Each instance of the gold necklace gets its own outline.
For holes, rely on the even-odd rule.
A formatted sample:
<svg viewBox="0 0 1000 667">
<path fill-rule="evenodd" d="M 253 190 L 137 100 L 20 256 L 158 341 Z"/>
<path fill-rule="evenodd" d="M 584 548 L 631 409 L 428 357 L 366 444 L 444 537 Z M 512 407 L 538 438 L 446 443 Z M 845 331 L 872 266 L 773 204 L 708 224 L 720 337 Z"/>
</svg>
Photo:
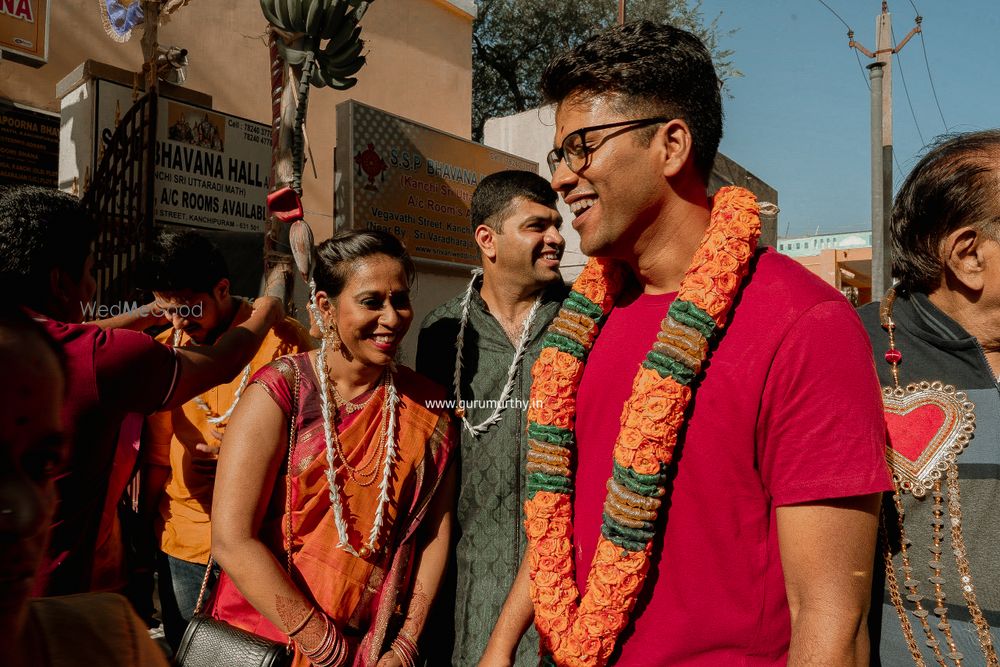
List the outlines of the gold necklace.
<svg viewBox="0 0 1000 667">
<path fill-rule="evenodd" d="M 360 486 L 365 487 L 369 486 L 378 478 L 379 470 L 379 462 L 383 457 L 387 445 L 383 437 L 385 433 L 388 420 L 388 402 L 384 402 L 379 426 L 374 439 L 376 446 L 369 449 L 357 466 L 352 466 L 348 460 L 339 437 L 338 429 L 334 426 L 331 440 L 335 453 L 353 481 Z M 353 410 L 345 405 L 345 412 L 350 413 L 360 410 L 367 406 L 381 389 L 387 389 L 389 380 L 389 373 L 384 371 L 378 386 L 371 390 L 371 395 L 361 404 L 352 404 Z M 343 400 L 336 390 L 334 378 L 328 370 L 328 377 L 336 406 L 339 410 Z"/>
</svg>

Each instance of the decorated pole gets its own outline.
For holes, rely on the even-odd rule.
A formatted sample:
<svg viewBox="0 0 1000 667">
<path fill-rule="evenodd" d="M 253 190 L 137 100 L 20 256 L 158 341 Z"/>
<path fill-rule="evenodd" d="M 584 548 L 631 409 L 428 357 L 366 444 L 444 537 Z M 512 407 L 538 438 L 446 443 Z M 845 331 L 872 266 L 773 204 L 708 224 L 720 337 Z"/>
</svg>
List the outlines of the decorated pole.
<svg viewBox="0 0 1000 667">
<path fill-rule="evenodd" d="M 296 267 L 305 281 L 309 282 L 312 266 L 313 237 L 311 229 L 304 219 L 301 180 L 305 157 L 305 123 L 310 85 L 345 90 L 356 84 L 354 76 L 365 63 L 359 23 L 371 2 L 361 0 L 260 0 L 262 12 L 269 23 L 271 60 L 272 142 L 271 192 L 268 197 L 268 208 L 272 216 L 265 242 L 265 256 L 270 257 L 279 241 L 281 223 L 289 223 L 288 240 Z"/>
</svg>

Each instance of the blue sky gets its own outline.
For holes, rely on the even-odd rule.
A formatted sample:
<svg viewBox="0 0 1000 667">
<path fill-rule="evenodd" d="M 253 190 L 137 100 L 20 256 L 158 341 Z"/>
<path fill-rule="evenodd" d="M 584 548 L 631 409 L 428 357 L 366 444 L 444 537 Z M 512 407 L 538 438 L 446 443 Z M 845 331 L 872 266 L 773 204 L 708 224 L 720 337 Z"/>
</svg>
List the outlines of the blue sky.
<svg viewBox="0 0 1000 667">
<path fill-rule="evenodd" d="M 817 0 L 704 0 L 702 8 L 707 21 L 721 12 L 720 31 L 738 28 L 736 34 L 723 38 L 721 46 L 735 50 L 734 62 L 745 75 L 728 83 L 732 98 L 725 101 L 726 127 L 721 150 L 779 191 L 779 236 L 870 229 L 870 101 L 867 76 L 848 44 L 847 27 Z M 893 67 L 895 182 L 897 188 L 921 154 L 924 144 L 945 131 L 942 114 L 950 132 L 1000 127 L 1000 5 L 994 0 L 912 0 L 923 16 L 924 43 L 941 111 L 935 103 L 919 34 L 913 37 L 896 58 Z M 875 18 L 881 8 L 881 0 L 825 0 L 855 30 L 855 39 L 873 51 L 875 47 Z M 914 25 L 914 9 L 909 0 L 889 1 L 895 39 L 900 42 Z M 900 71 L 905 78 L 914 110 L 908 106 Z M 862 66 L 871 62 L 861 54 Z"/>
</svg>

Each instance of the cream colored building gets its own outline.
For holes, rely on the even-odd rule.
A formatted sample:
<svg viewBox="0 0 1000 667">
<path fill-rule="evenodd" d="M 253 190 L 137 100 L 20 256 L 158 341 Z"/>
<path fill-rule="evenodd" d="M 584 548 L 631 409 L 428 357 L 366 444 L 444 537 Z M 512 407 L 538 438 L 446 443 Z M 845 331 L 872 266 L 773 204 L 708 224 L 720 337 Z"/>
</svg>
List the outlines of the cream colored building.
<svg viewBox="0 0 1000 667">
<path fill-rule="evenodd" d="M 471 41 L 475 6 L 473 0 L 375 0 L 362 21 L 363 37 L 366 41 L 367 64 L 358 75 L 359 83 L 348 91 L 314 88 L 310 95 L 307 131 L 315 163 L 304 170 L 304 200 L 318 241 L 333 233 L 333 149 L 336 141 L 334 107 L 346 99 L 354 99 L 465 138 L 471 135 Z M 270 122 L 269 55 L 264 36 L 265 23 L 257 0 L 192 0 L 160 28 L 160 45 L 187 48 L 190 62 L 184 87 L 210 95 L 213 109 L 264 123 Z M 48 62 L 38 69 L 10 61 L 0 61 L 0 99 L 58 113 L 57 83 L 88 59 L 137 72 L 141 66 L 140 29 L 127 44 L 112 41 L 103 30 L 98 0 L 56 0 L 52 3 Z"/>
<path fill-rule="evenodd" d="M 318 243 L 333 232 L 334 150 L 337 141 L 335 107 L 350 98 L 466 139 L 471 136 L 472 60 L 472 25 L 476 12 L 474 0 L 375 0 L 362 21 L 367 65 L 358 73 L 358 85 L 346 91 L 311 89 L 306 130 L 313 160 L 303 170 L 304 206 Z M 257 0 L 192 0 L 159 29 L 160 46 L 187 48 L 189 61 L 184 88 L 203 94 L 200 104 L 208 102 L 214 110 L 263 123 L 270 123 L 269 52 L 264 34 L 266 25 Z M 62 92 L 76 84 L 74 73 L 87 59 L 136 73 L 142 66 L 139 28 L 128 43 L 116 43 L 103 30 L 98 0 L 52 0 L 48 62 L 38 68 L 0 59 L 0 100 L 59 114 L 58 84 L 65 79 Z M 430 309 L 460 291 L 468 278 L 465 270 L 421 270 L 415 298 L 416 319 L 403 351 L 403 361 L 412 364 L 419 321 Z M 300 316 L 304 316 L 301 285 L 296 290 Z M 73 146 L 60 145 L 61 153 L 75 150 Z M 59 185 L 69 189 L 71 182 Z"/>
</svg>

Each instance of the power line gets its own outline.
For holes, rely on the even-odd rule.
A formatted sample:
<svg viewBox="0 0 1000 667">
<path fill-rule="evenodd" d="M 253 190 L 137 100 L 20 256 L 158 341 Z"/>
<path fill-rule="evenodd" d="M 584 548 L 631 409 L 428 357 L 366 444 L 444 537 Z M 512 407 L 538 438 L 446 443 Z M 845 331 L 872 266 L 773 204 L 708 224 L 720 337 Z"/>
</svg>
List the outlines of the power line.
<svg viewBox="0 0 1000 667">
<path fill-rule="evenodd" d="M 921 146 L 926 145 L 926 142 L 920 129 L 915 112 L 914 107 L 913 107 L 901 63 L 901 59 L 898 52 L 896 54 L 896 63 L 899 70 L 900 76 L 909 108 L 921 142 Z M 894 52 L 896 47 L 896 39 L 894 34 L 894 30 L 890 28 Z"/>
<path fill-rule="evenodd" d="M 932 93 L 946 133 L 949 129 L 943 115 L 937 94 L 929 63 L 923 31 L 921 29 L 920 36 L 922 49 L 928 76 L 930 82 Z M 916 15 L 918 24 L 921 22 L 921 14 L 919 10 L 916 6 L 913 0 L 908 0 Z"/>
<path fill-rule="evenodd" d="M 870 90 L 870 84 L 868 76 L 866 76 L 864 66 L 860 60 L 860 56 L 857 49 L 852 49 L 856 57 L 862 76 L 866 86 Z"/>
<path fill-rule="evenodd" d="M 823 0 L 817 0 L 829 11 L 847 28 L 849 37 L 853 35 L 853 30 L 849 24 L 829 5 Z M 856 50 L 852 49 L 855 53 L 858 64 L 864 81 L 867 88 L 870 90 L 870 84 L 865 73 L 865 69 Z"/>
<path fill-rule="evenodd" d="M 852 29 L 842 17 L 834 10 L 823 0 L 818 0 L 821 4 L 829 10 L 837 19 L 841 21 L 850 32 Z"/>
<path fill-rule="evenodd" d="M 924 39 L 923 30 L 920 34 L 922 50 L 933 96 L 946 133 L 949 130 L 947 122 L 945 120 L 938 97 L 932 75 Z"/>
</svg>

